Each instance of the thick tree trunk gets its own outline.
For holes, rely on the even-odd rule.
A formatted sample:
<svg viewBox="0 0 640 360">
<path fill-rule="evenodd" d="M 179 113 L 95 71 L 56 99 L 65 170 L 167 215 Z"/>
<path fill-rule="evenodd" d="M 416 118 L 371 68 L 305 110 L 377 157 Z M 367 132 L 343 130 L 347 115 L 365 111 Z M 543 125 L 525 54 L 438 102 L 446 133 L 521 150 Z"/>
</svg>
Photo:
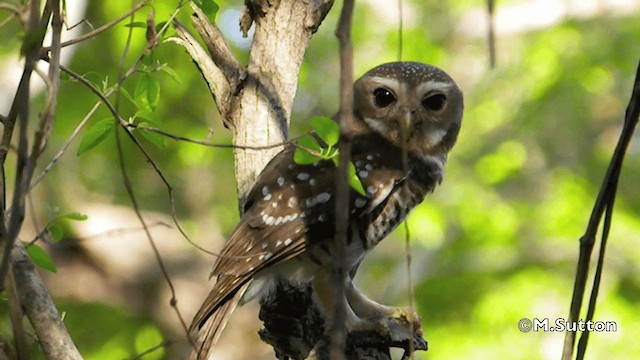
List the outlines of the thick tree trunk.
<svg viewBox="0 0 640 360">
<path fill-rule="evenodd" d="M 238 146 L 234 151 L 238 195 L 241 208 L 257 177 L 264 167 L 283 147 L 255 148 L 282 143 L 287 139 L 289 122 L 293 101 L 297 88 L 298 76 L 303 57 L 311 36 L 316 30 L 331 7 L 333 0 L 255 0 L 245 2 L 247 6 L 241 21 L 242 30 L 246 33 L 253 22 L 255 31 L 249 62 L 246 68 L 242 67 L 232 54 L 217 27 L 207 21 L 205 16 L 195 7 L 194 24 L 207 45 L 211 57 L 206 56 L 196 41 L 177 23 L 177 30 L 182 42 L 196 62 L 206 79 L 222 115 L 224 123 L 232 130 L 233 144 Z"/>
</svg>

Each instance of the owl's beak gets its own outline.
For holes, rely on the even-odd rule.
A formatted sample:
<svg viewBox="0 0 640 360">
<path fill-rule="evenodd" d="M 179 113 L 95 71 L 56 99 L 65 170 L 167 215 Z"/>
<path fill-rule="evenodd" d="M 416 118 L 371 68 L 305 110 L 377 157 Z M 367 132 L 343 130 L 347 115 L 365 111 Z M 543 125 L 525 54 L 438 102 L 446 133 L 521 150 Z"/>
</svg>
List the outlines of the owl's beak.
<svg viewBox="0 0 640 360">
<path fill-rule="evenodd" d="M 414 127 L 413 116 L 413 111 L 408 109 L 404 112 L 404 116 L 401 122 L 402 141 L 405 143 L 408 142 Z"/>
</svg>

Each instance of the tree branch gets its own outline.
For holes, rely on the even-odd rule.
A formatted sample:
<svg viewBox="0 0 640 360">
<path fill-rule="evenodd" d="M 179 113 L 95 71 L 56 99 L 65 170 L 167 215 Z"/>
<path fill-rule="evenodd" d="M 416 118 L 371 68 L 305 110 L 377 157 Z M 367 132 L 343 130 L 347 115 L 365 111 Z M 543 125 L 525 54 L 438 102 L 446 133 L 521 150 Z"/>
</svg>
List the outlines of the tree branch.
<svg viewBox="0 0 640 360">
<path fill-rule="evenodd" d="M 198 68 L 208 84 L 210 91 L 223 117 L 223 121 L 228 124 L 225 114 L 228 114 L 229 110 L 228 100 L 230 96 L 235 90 L 232 91 L 232 80 L 227 77 L 226 73 L 222 70 L 202 47 L 198 42 L 179 21 L 175 20 L 173 22 L 176 32 L 180 38 L 171 38 L 166 41 L 171 41 L 183 46 L 196 64 Z M 196 15 L 191 19 L 199 19 Z"/>
<path fill-rule="evenodd" d="M 108 30 L 122 21 L 126 19 L 134 13 L 136 12 L 147 3 L 147 0 L 142 0 L 134 5 L 128 12 L 117 18 L 77 38 L 66 41 L 60 44 L 60 47 L 64 47 L 79 43 L 88 39 L 95 37 L 101 33 Z M 45 54 L 53 49 L 53 43 L 52 46 L 44 47 L 42 48 L 42 52 Z"/>
<path fill-rule="evenodd" d="M 11 256 L 12 270 L 14 275 L 17 292 L 24 311 L 38 336 L 39 342 L 48 359 L 57 360 L 66 360 L 83 359 L 75 346 L 52 300 L 49 296 L 45 285 L 36 271 L 35 266 L 29 258 L 21 243 L 15 243 Z"/>
<path fill-rule="evenodd" d="M 339 40 L 341 72 L 340 77 L 340 106 L 338 115 L 340 126 L 340 140 L 339 145 L 340 157 L 337 182 L 336 211 L 336 225 L 334 238 L 337 245 L 333 263 L 334 301 L 333 325 L 331 338 L 330 359 L 345 359 L 347 332 L 346 324 L 345 283 L 349 271 L 346 267 L 346 255 L 349 212 L 349 194 L 350 188 L 348 178 L 348 171 L 351 153 L 351 134 L 353 110 L 353 52 L 351 40 L 351 34 L 354 0 L 345 0 L 343 6 L 336 34 Z"/>
<path fill-rule="evenodd" d="M 589 271 L 590 258 L 595 244 L 595 238 L 599 227 L 606 211 L 605 225 L 602 236 L 601 250 L 598 262 L 598 272 L 595 278 L 589 308 L 589 316 L 594 316 L 596 296 L 599 285 L 599 273 L 601 273 L 604 250 L 608 233 L 610 219 L 614 204 L 619 177 L 625 155 L 632 138 L 640 116 L 640 62 L 639 62 L 631 98 L 625 113 L 624 126 L 601 187 L 591 214 L 585 234 L 580 238 L 580 250 L 568 322 L 573 322 L 579 319 Z M 569 330 L 565 336 L 562 359 L 570 360 L 573 355 L 576 333 Z M 581 338 L 582 355 L 578 354 L 576 358 L 581 358 L 584 354 L 588 337 L 583 334 L 584 338 Z"/>
</svg>

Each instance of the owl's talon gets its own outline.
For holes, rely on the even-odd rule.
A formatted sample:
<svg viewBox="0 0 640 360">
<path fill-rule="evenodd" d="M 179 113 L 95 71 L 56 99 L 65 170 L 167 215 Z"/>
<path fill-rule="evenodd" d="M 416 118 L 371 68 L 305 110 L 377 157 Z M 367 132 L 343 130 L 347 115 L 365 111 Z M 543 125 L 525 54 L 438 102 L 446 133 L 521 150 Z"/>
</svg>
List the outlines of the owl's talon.
<svg viewBox="0 0 640 360">
<path fill-rule="evenodd" d="M 359 318 L 353 322 L 353 319 L 347 322 L 348 333 L 353 338 L 361 338 L 355 334 L 368 334 L 362 338 L 372 339 L 376 343 L 385 343 L 392 347 L 403 348 L 408 353 L 418 350 L 427 350 L 427 343 L 422 336 L 422 331 L 420 323 L 420 316 L 414 312 L 400 308 L 387 308 L 389 312 L 379 317 L 367 318 Z"/>
</svg>

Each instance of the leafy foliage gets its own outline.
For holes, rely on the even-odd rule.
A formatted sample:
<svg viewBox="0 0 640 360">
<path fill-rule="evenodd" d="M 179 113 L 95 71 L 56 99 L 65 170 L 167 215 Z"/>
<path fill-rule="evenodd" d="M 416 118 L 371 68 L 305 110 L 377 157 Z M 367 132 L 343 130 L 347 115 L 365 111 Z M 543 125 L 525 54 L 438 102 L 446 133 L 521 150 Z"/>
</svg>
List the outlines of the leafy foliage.
<svg viewBox="0 0 640 360">
<path fill-rule="evenodd" d="M 310 122 L 312 127 L 315 132 L 326 145 L 326 147 L 321 146 L 313 136 L 308 134 L 301 137 L 298 141 L 297 147 L 294 153 L 294 161 L 299 164 L 312 164 L 324 160 L 332 160 L 338 167 L 339 154 L 339 150 L 336 146 L 339 140 L 340 134 L 340 129 L 338 124 L 330 118 L 315 116 Z M 362 195 L 366 194 L 361 181 L 357 175 L 354 164 L 350 161 L 348 171 L 349 183 L 352 188 Z"/>
<path fill-rule="evenodd" d="M 78 148 L 77 153 L 78 156 L 82 155 L 96 146 L 106 139 L 108 135 L 112 133 L 115 127 L 115 121 L 112 116 L 111 118 L 102 119 L 91 126 L 84 136 Z"/>
<path fill-rule="evenodd" d="M 29 244 L 26 248 L 27 253 L 33 262 L 38 266 L 42 268 L 51 272 L 56 273 L 57 269 L 53 261 L 44 249 L 36 244 Z"/>
</svg>

